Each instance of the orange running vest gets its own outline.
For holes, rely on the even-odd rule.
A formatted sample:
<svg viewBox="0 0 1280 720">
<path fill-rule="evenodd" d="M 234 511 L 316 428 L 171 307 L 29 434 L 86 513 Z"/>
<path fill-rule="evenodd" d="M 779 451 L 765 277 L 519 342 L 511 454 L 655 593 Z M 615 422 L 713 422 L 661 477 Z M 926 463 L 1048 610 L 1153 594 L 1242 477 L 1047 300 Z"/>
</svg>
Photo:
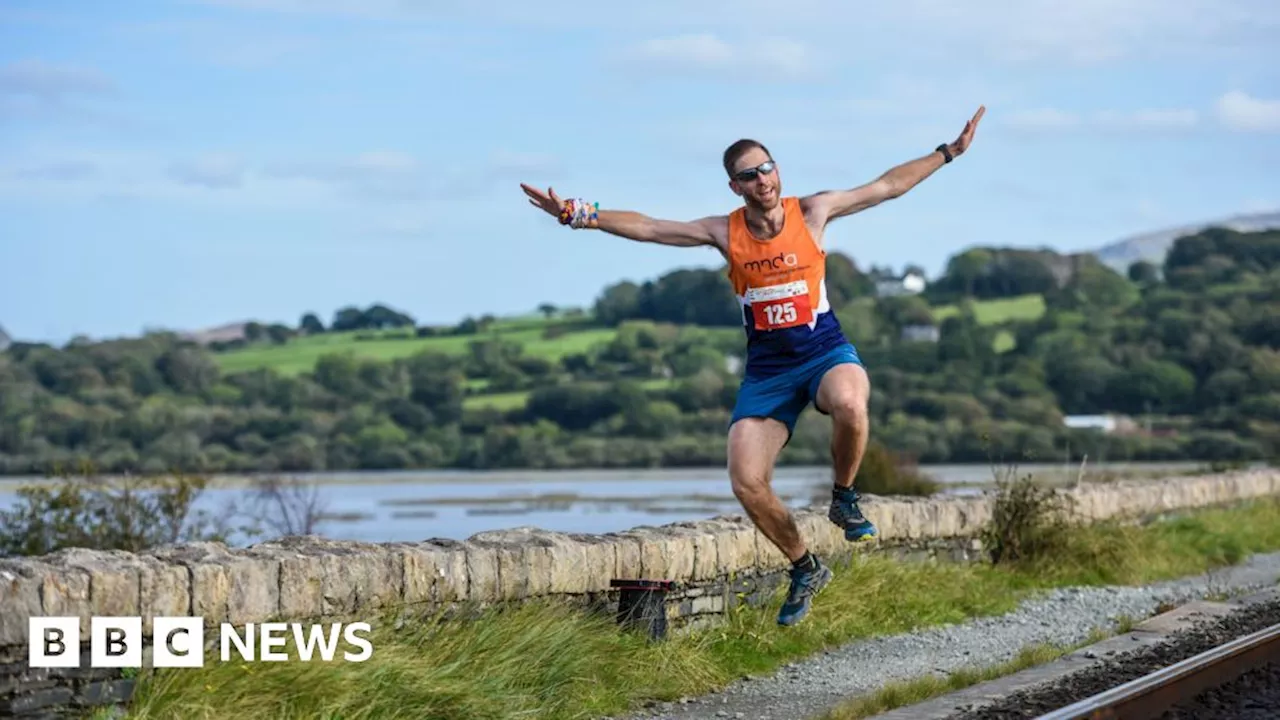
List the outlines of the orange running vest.
<svg viewBox="0 0 1280 720">
<path fill-rule="evenodd" d="M 782 198 L 785 217 L 783 228 L 775 237 L 763 241 L 752 234 L 745 221 L 745 208 L 738 208 L 730 214 L 728 238 L 729 258 L 728 277 L 743 308 L 743 319 L 748 341 L 747 376 L 766 376 L 792 368 L 847 341 L 830 306 L 825 285 L 825 251 L 818 246 L 805 224 L 799 197 Z"/>
</svg>

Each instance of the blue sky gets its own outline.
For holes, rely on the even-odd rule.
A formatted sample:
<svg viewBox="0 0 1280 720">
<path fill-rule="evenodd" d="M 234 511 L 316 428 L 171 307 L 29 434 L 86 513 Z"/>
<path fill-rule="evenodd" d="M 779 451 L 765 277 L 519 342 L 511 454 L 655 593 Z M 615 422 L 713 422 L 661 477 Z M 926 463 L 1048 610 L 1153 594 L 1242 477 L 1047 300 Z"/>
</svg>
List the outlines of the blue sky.
<svg viewBox="0 0 1280 720">
<path fill-rule="evenodd" d="M 988 108 L 971 151 L 902 198 L 833 224 L 828 247 L 851 254 L 861 266 L 919 264 L 936 274 L 953 253 L 975 244 L 1090 249 L 1130 234 L 1227 215 L 1280 209 L 1280 5 L 1271 0 L 898 1 L 893 7 L 829 0 L 604 3 L 398 0 L 126 0 L 111 2 L 7 1 L 0 6 L 0 323 L 16 338 L 61 342 L 79 333 L 108 338 L 154 328 L 193 329 L 246 319 L 294 323 L 308 310 L 328 321 L 341 305 L 386 302 L 425 322 L 455 322 L 466 315 L 523 313 L 544 301 L 587 306 L 609 282 L 649 279 L 676 267 L 718 267 L 714 251 L 646 245 L 595 232 L 566 230 L 527 204 L 518 182 L 554 186 L 559 193 L 678 220 L 725 212 L 735 207 L 718 160 L 724 147 L 743 135 L 761 140 L 773 150 L 789 195 L 857 185 L 954 137 L 981 103 Z"/>
</svg>

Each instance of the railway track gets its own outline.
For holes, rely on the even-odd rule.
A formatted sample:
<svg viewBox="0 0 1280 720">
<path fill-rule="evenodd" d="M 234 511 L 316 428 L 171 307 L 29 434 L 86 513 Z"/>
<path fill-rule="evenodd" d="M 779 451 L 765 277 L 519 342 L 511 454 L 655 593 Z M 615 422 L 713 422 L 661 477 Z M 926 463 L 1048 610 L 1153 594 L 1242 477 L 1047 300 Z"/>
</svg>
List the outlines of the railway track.
<svg viewBox="0 0 1280 720">
<path fill-rule="evenodd" d="M 1125 683 L 1039 716 L 1036 720 L 1172 720 L 1184 718 L 1280 718 L 1280 623 L 1233 640 Z"/>
</svg>

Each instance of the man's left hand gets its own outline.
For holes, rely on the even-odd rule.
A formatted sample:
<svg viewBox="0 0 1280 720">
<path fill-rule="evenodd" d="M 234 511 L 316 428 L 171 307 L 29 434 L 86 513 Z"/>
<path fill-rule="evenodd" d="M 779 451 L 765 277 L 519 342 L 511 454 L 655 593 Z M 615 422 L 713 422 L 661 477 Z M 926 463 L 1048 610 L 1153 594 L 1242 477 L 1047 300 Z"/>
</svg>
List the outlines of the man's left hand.
<svg viewBox="0 0 1280 720">
<path fill-rule="evenodd" d="M 964 153 L 970 145 L 979 122 L 985 113 L 985 106 L 980 106 L 974 116 L 967 122 L 957 140 L 948 146 L 953 157 L 957 157 Z"/>
</svg>

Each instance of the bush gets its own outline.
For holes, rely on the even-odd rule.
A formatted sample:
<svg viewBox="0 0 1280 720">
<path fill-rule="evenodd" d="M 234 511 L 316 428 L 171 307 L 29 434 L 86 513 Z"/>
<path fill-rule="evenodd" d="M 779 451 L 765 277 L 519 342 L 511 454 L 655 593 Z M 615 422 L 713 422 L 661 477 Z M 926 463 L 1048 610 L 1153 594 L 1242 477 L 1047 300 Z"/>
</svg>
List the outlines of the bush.
<svg viewBox="0 0 1280 720">
<path fill-rule="evenodd" d="M 58 483 L 20 488 L 14 509 L 0 512 L 0 557 L 41 555 L 69 548 L 79 548 L 136 552 L 167 543 L 213 540 L 226 541 L 232 531 L 228 520 L 192 508 L 207 484 L 206 478 L 177 475 L 143 480 L 136 478 L 108 479 L 86 474 L 82 477 L 61 476 Z"/>
<path fill-rule="evenodd" d="M 992 519 L 981 531 L 980 539 L 993 564 L 1034 562 L 1056 555 L 1061 555 L 1071 540 L 1069 498 L 1054 488 L 1041 486 L 1035 483 L 1029 474 L 1018 479 L 1015 468 L 1002 473 L 997 473 Z"/>
<path fill-rule="evenodd" d="M 216 511 L 195 509 L 208 484 L 207 477 L 176 474 L 147 477 L 102 478 L 86 468 L 81 476 L 57 475 L 55 482 L 23 487 L 17 491 L 18 499 L 11 510 L 0 510 L 0 557 L 43 555 L 71 548 L 139 552 L 165 544 L 205 541 L 216 541 L 231 544 L 235 538 L 250 540 L 255 538 L 313 534 L 326 517 L 327 503 L 314 484 L 294 478 L 269 477 L 257 479 L 242 494 L 242 503 L 226 502 Z"/>
<path fill-rule="evenodd" d="M 915 457 L 906 454 L 894 452 L 877 442 L 871 440 L 867 447 L 855 481 L 855 486 L 859 492 L 876 495 L 932 495 L 940 488 L 936 481 L 920 472 Z"/>
</svg>

